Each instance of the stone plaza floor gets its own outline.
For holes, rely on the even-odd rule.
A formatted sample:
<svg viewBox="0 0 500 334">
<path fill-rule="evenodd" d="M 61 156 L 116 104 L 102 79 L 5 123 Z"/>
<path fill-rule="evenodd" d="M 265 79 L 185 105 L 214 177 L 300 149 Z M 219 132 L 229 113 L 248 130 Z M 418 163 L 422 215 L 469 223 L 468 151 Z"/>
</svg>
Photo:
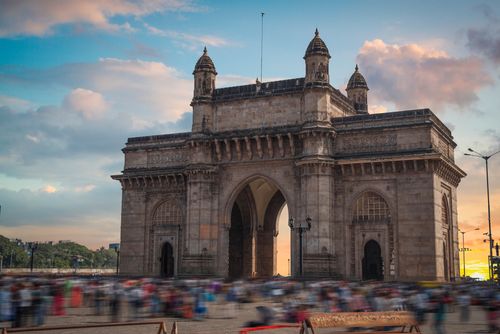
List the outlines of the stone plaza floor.
<svg viewBox="0 0 500 334">
<path fill-rule="evenodd" d="M 191 334 L 214 333 L 224 334 L 229 333 L 238 333 L 244 323 L 257 319 L 256 306 L 267 304 L 260 302 L 255 302 L 229 308 L 225 305 L 212 305 L 210 311 L 210 318 L 202 320 L 190 320 L 174 318 L 141 318 L 136 320 L 152 320 L 165 321 L 168 334 L 173 324 L 176 320 L 179 334 L 187 333 Z M 458 334 L 472 334 L 487 333 L 486 316 L 483 310 L 477 306 L 473 306 L 471 310 L 471 317 L 469 322 L 464 323 L 460 322 L 458 312 L 450 312 L 446 314 L 445 333 Z M 73 309 L 67 309 L 67 315 L 61 316 L 48 316 L 45 326 L 78 325 L 105 323 L 110 320 L 109 315 L 94 315 L 94 310 L 87 307 Z M 157 334 L 159 325 L 140 325 L 142 326 L 111 327 L 49 331 L 45 331 L 41 333 L 88 334 L 122 334 L 126 333 L 143 334 Z M 431 327 L 434 314 L 427 314 L 427 323 L 421 327 L 422 333 L 430 334 L 434 332 Z M 258 332 L 255 333 L 275 333 L 279 334 L 292 333 L 298 333 L 299 329 L 292 328 Z M 316 332 L 321 333 L 332 333 L 336 331 L 323 329 Z M 126 312 L 120 316 L 125 322 L 129 317 Z"/>
</svg>

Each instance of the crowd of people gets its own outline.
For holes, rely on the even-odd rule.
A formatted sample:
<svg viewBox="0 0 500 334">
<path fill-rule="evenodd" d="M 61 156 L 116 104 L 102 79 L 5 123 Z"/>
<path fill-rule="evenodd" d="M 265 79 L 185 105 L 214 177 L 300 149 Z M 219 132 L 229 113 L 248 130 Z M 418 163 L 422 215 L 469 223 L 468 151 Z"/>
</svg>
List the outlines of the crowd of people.
<svg viewBox="0 0 500 334">
<path fill-rule="evenodd" d="M 444 333 L 443 324 L 449 311 L 458 311 L 462 322 L 469 322 L 471 305 L 480 305 L 484 310 L 490 332 L 499 330 L 497 323 L 500 307 L 500 291 L 497 285 L 484 283 L 451 284 L 447 285 L 374 282 L 317 281 L 270 280 L 266 281 L 238 281 L 229 283 L 222 280 L 165 280 L 148 278 L 138 279 L 73 277 L 69 278 L 39 277 L 15 277 L 3 276 L 0 281 L 0 319 L 4 326 L 20 327 L 44 325 L 47 316 L 64 316 L 70 308 L 88 307 L 97 315 L 106 315 L 110 321 L 116 322 L 148 317 L 177 317 L 196 320 L 202 320 L 213 315 L 214 306 L 226 317 L 236 318 L 242 303 L 258 302 L 258 312 L 260 318 L 242 325 L 247 326 L 269 325 L 274 322 L 302 322 L 312 311 L 335 312 L 397 311 L 404 310 L 413 312 L 418 323 L 430 322 L 436 333 Z"/>
</svg>

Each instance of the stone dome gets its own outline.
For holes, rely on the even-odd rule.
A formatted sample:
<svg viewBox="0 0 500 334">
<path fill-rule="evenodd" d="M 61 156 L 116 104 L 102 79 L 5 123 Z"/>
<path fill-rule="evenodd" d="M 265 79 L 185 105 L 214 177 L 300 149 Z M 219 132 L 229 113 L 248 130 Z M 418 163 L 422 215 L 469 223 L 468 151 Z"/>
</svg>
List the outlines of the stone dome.
<svg viewBox="0 0 500 334">
<path fill-rule="evenodd" d="M 326 56 L 329 58 L 331 58 L 329 51 L 326 45 L 323 40 L 319 37 L 319 32 L 317 28 L 315 32 L 315 37 L 311 40 L 306 50 L 304 58 L 307 58 L 308 56 L 315 55 L 321 55 Z"/>
<path fill-rule="evenodd" d="M 352 75 L 347 85 L 347 90 L 355 88 L 364 88 L 368 90 L 369 89 L 367 85 L 366 81 L 362 74 L 359 71 L 358 65 L 356 65 L 355 70 L 355 71 Z"/>
<path fill-rule="evenodd" d="M 193 74 L 200 71 L 211 72 L 215 74 L 217 74 L 214 63 L 213 63 L 212 59 L 208 56 L 206 46 L 203 51 L 203 55 L 199 58 L 196 64 L 194 69 Z"/>
</svg>

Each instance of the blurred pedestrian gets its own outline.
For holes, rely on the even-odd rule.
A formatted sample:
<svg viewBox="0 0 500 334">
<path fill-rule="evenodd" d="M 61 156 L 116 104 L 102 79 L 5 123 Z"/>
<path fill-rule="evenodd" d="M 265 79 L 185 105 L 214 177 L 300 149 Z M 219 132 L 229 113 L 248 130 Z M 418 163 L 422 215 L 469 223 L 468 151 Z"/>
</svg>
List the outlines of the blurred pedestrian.
<svg viewBox="0 0 500 334">
<path fill-rule="evenodd" d="M 0 320 L 1 322 L 10 321 L 12 320 L 12 306 L 11 293 L 8 285 L 3 284 L 3 282 L 0 282 Z"/>
<path fill-rule="evenodd" d="M 469 294 L 468 294 L 466 290 L 461 290 L 458 295 L 457 298 L 457 303 L 459 307 L 460 313 L 460 321 L 463 322 L 469 322 L 471 298 Z"/>
<path fill-rule="evenodd" d="M 44 324 L 45 320 L 45 303 L 42 289 L 39 283 L 34 283 L 32 290 L 32 313 L 35 326 L 40 326 Z"/>
<path fill-rule="evenodd" d="M 122 291 L 120 286 L 118 282 L 114 282 L 114 284 L 112 285 L 109 297 L 109 301 L 111 320 L 113 322 L 119 322 L 120 318 L 120 314 L 122 298 Z"/>
<path fill-rule="evenodd" d="M 60 316 L 65 315 L 64 302 L 64 287 L 58 284 L 54 286 L 53 295 L 53 314 L 56 316 Z"/>
<path fill-rule="evenodd" d="M 436 334 L 444 334 L 445 332 L 444 328 L 444 324 L 446 313 L 446 301 L 444 295 L 440 292 L 435 292 L 432 303 L 434 312 L 434 320 L 433 327 L 435 331 Z"/>
<path fill-rule="evenodd" d="M 496 297 L 496 293 L 492 291 L 487 301 L 486 308 L 487 316 L 488 328 L 489 332 L 495 333 L 498 332 L 499 328 L 498 323 L 498 316 L 499 302 Z"/>
<path fill-rule="evenodd" d="M 70 304 L 72 308 L 77 308 L 82 306 L 82 288 L 79 283 L 75 283 L 71 288 L 71 293 Z"/>
</svg>

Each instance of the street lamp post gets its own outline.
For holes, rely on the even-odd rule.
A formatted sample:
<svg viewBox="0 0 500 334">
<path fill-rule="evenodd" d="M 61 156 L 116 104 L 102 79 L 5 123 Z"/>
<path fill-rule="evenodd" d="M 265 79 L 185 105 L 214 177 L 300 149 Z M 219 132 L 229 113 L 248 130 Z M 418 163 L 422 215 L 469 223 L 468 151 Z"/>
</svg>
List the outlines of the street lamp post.
<svg viewBox="0 0 500 334">
<path fill-rule="evenodd" d="M 498 151 L 489 155 L 484 155 L 468 147 L 468 151 L 473 153 L 465 153 L 466 156 L 470 156 L 480 158 L 485 161 L 486 173 L 487 200 L 488 219 L 488 223 L 489 249 L 489 257 L 488 261 L 490 281 L 493 277 L 491 261 L 493 254 L 492 255 L 493 244 L 491 224 L 490 204 L 489 187 L 489 180 L 488 161 L 490 158 L 500 152 Z"/>
<path fill-rule="evenodd" d="M 303 233 L 308 231 L 311 229 L 311 225 L 312 219 L 308 216 L 305 220 L 304 222 L 298 222 L 297 224 L 292 216 L 289 220 L 289 226 L 292 231 L 297 229 L 299 236 L 299 276 L 302 277 L 303 275 Z"/>
<path fill-rule="evenodd" d="M 116 261 L 116 275 L 119 275 L 119 271 L 120 257 L 120 247 L 118 246 L 116 247 L 114 247 L 114 249 L 116 253 L 117 256 Z"/>
<path fill-rule="evenodd" d="M 38 243 L 36 242 L 30 242 L 29 241 L 28 246 L 30 250 L 31 259 L 30 260 L 30 272 L 33 272 L 34 262 L 34 254 L 38 246 Z"/>
<path fill-rule="evenodd" d="M 465 248 L 465 241 L 464 235 L 469 232 L 479 230 L 479 228 L 475 228 L 475 229 L 467 231 L 463 231 L 459 229 L 459 232 L 462 233 L 462 251 L 463 257 L 462 255 L 463 265 L 463 276 L 465 279 L 466 275 L 466 267 L 465 256 L 465 252 L 469 250 Z"/>
</svg>

